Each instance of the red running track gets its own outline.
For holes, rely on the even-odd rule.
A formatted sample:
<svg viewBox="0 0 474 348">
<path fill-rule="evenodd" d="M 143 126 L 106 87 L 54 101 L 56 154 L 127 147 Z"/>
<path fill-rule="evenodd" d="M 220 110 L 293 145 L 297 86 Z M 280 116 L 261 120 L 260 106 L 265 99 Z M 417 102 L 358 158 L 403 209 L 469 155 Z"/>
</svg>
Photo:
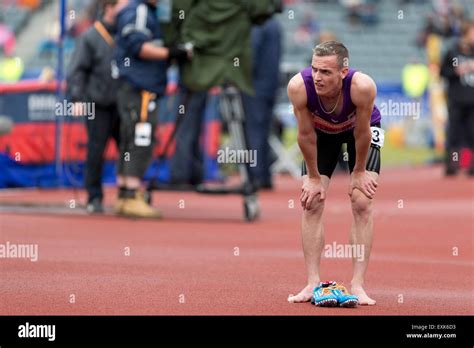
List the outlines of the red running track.
<svg viewBox="0 0 474 348">
<path fill-rule="evenodd" d="M 474 181 L 463 176 L 448 180 L 442 178 L 441 167 L 434 168 L 398 169 L 382 173 L 375 203 L 375 237 L 366 285 L 367 293 L 378 301 L 376 306 L 352 309 L 332 308 L 317 308 L 309 304 L 291 304 L 286 301 L 288 294 L 297 292 L 306 284 L 300 234 L 299 181 L 284 177 L 278 178 L 275 192 L 261 192 L 262 219 L 254 224 L 242 221 L 242 202 L 239 196 L 210 197 L 192 193 L 156 192 L 153 202 L 163 210 L 165 219 L 161 221 L 136 221 L 108 216 L 94 217 L 71 215 L 33 214 L 0 205 L 0 243 L 39 244 L 39 258 L 37 262 L 24 259 L 1 259 L 0 315 L 71 315 L 75 314 L 128 315 L 161 314 L 202 315 L 241 314 L 256 315 L 474 315 L 473 282 Z M 325 211 L 326 243 L 347 243 L 351 219 L 350 206 L 346 191 L 348 183 L 348 175 L 337 175 L 331 184 Z M 77 197 L 70 191 L 0 191 L 0 202 L 59 202 L 65 204 Z M 351 259 L 326 259 L 322 260 L 322 277 L 350 284 Z M 107 190 L 107 202 L 112 204 L 115 191 Z M 130 247 L 130 256 L 123 255 L 126 247 Z M 180 200 L 184 200 L 184 208 L 179 208 Z M 75 303 L 70 303 L 71 295 L 75 295 Z M 84 201 L 84 193 L 79 193 L 79 199 Z M 459 255 L 452 254 L 456 247 Z M 293 209 L 290 200 L 295 202 Z"/>
</svg>

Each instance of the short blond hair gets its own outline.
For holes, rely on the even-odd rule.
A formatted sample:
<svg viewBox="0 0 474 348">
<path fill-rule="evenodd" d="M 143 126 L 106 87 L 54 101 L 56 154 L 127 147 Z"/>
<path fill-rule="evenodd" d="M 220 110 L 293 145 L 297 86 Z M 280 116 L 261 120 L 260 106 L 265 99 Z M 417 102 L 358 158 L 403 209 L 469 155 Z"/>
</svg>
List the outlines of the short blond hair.
<svg viewBox="0 0 474 348">
<path fill-rule="evenodd" d="M 319 57 L 336 55 L 339 68 L 341 69 L 348 66 L 349 54 L 348 50 L 341 42 L 335 41 L 327 41 L 317 45 L 313 50 L 313 54 Z"/>
</svg>

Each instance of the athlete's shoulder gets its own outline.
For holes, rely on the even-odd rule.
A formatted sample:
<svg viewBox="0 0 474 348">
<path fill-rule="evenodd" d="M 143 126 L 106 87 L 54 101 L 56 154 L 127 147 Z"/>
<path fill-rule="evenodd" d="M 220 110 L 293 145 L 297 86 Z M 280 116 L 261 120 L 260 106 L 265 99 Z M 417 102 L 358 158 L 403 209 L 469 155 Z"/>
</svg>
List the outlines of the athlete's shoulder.
<svg viewBox="0 0 474 348">
<path fill-rule="evenodd" d="M 367 102 L 372 102 L 375 98 L 377 93 L 377 89 L 375 81 L 368 75 L 364 73 L 356 71 L 353 76 L 351 86 L 351 98 L 355 105 L 364 104 Z"/>
<path fill-rule="evenodd" d="M 367 92 L 371 90 L 375 90 L 376 92 L 376 84 L 374 80 L 368 75 L 359 71 L 356 71 L 353 76 L 352 81 L 351 88 L 354 88 L 362 91 Z"/>
<path fill-rule="evenodd" d="M 290 80 L 288 84 L 288 90 L 290 90 L 294 92 L 298 92 L 300 89 L 304 89 L 304 81 L 303 77 L 300 72 L 296 74 L 290 79 Z"/>
<path fill-rule="evenodd" d="M 301 107 L 305 107 L 307 100 L 306 89 L 303 77 L 300 72 L 291 78 L 288 84 L 287 90 L 290 101 L 292 102 L 294 106 L 299 108 Z"/>
</svg>

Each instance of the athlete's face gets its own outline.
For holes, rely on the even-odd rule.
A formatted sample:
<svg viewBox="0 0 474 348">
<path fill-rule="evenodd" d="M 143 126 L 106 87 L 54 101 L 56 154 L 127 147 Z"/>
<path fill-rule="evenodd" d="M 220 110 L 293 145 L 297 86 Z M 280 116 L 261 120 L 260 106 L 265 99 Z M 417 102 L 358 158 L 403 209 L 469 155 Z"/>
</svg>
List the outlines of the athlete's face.
<svg viewBox="0 0 474 348">
<path fill-rule="evenodd" d="M 347 67 L 340 68 L 338 64 L 337 55 L 327 56 L 319 56 L 313 55 L 312 62 L 312 76 L 315 84 L 316 92 L 321 96 L 332 97 L 338 94 L 342 79 L 347 75 L 348 71 Z"/>
</svg>

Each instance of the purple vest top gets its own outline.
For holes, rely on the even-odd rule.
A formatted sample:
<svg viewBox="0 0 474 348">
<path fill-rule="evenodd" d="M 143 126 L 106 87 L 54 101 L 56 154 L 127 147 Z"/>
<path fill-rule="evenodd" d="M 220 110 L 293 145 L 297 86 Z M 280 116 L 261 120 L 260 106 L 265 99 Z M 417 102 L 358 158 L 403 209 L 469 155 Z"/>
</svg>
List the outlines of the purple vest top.
<svg viewBox="0 0 474 348">
<path fill-rule="evenodd" d="M 350 69 L 348 74 L 343 81 L 343 104 L 341 112 L 338 116 L 330 116 L 322 110 L 317 94 L 312 76 L 312 68 L 308 67 L 301 71 L 302 76 L 304 81 L 307 95 L 307 108 L 312 114 L 315 128 L 330 134 L 335 134 L 354 129 L 355 124 L 356 108 L 351 99 L 350 90 L 352 78 L 356 70 Z M 371 125 L 374 125 L 380 122 L 381 118 L 380 110 L 374 105 L 371 117 Z"/>
</svg>

